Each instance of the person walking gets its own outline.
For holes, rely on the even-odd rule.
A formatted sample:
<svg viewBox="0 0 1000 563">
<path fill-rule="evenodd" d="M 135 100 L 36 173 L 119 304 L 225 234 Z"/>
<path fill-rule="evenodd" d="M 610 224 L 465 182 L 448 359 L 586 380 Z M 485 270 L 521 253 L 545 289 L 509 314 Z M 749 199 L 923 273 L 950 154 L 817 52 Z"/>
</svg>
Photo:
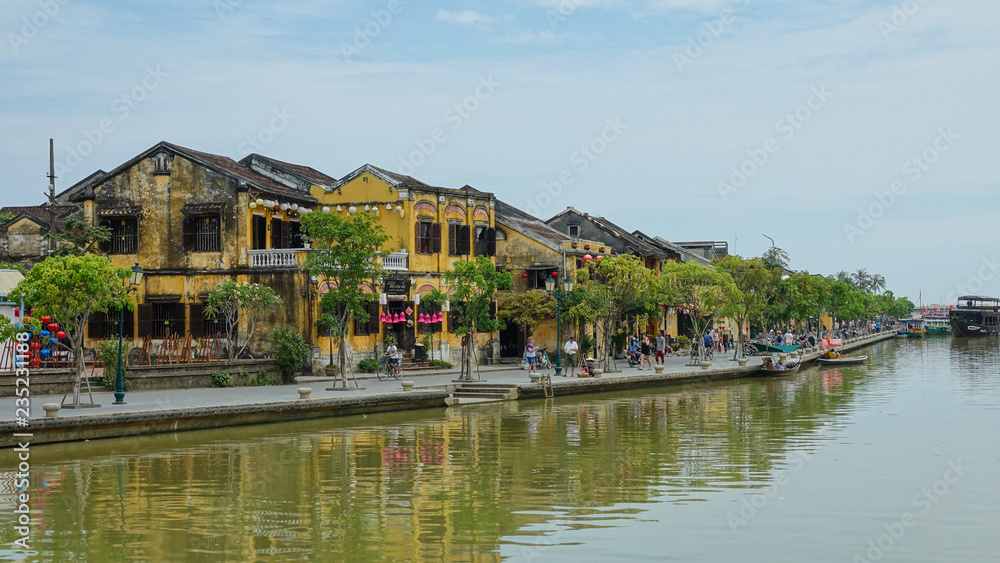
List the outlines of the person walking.
<svg viewBox="0 0 1000 563">
<path fill-rule="evenodd" d="M 639 365 L 638 369 L 642 371 L 644 362 L 648 362 L 650 371 L 652 368 L 652 358 L 650 341 L 648 335 L 643 335 L 640 345 L 640 352 Z"/>
<path fill-rule="evenodd" d="M 791 331 L 790 327 L 786 329 L 787 331 L 784 339 L 785 345 L 792 345 L 795 343 L 794 336 Z"/>
<path fill-rule="evenodd" d="M 573 336 L 570 336 L 564 346 L 564 350 L 566 359 L 565 363 L 566 365 L 562 375 L 565 377 L 569 373 L 574 373 L 576 362 L 576 357 L 579 347 Z"/>
<path fill-rule="evenodd" d="M 660 330 L 656 338 L 655 345 L 655 357 L 657 365 L 663 365 L 664 361 L 664 355 L 666 343 L 666 339 L 665 334 L 663 330 Z"/>
<path fill-rule="evenodd" d="M 537 348 L 534 343 L 533 338 L 529 338 L 525 350 L 525 354 L 528 361 L 529 373 L 537 373 L 536 362 L 536 354 Z"/>
</svg>

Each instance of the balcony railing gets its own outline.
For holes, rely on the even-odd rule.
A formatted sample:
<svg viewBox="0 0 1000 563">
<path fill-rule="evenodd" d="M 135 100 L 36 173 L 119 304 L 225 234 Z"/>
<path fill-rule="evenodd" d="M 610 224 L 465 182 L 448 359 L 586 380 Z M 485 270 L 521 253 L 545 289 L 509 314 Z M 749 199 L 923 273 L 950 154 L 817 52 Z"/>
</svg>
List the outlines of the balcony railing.
<svg viewBox="0 0 1000 563">
<path fill-rule="evenodd" d="M 402 271 L 408 271 L 408 252 L 393 252 L 386 256 L 383 261 L 383 270 Z"/>
<path fill-rule="evenodd" d="M 261 249 L 259 250 L 247 250 L 250 266 L 256 268 L 289 267 L 297 267 L 296 254 L 305 250 L 303 249 Z"/>
</svg>

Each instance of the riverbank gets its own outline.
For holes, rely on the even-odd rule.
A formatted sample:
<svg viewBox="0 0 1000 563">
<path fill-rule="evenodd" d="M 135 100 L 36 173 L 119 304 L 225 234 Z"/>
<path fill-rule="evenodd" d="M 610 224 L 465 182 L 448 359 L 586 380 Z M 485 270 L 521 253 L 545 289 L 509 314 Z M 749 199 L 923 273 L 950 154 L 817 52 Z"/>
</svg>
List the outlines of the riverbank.
<svg viewBox="0 0 1000 563">
<path fill-rule="evenodd" d="M 464 402 L 455 396 L 463 385 L 455 380 L 456 370 L 426 375 L 403 376 L 416 384 L 412 391 L 402 391 L 400 381 L 359 380 L 361 388 L 334 391 L 335 380 L 328 378 L 301 378 L 296 385 L 257 387 L 135 391 L 126 394 L 126 405 L 113 405 L 113 394 L 108 392 L 93 393 L 98 407 L 60 410 L 57 417 L 44 417 L 43 403 L 60 403 L 62 396 L 35 396 L 30 398 L 30 415 L 24 426 L 17 423 L 15 397 L 0 399 L 0 447 L 16 446 L 19 440 L 34 444 L 76 441 L 340 416 L 409 409 L 438 408 Z M 623 372 L 606 374 L 601 378 L 552 377 L 552 389 L 555 396 L 668 386 L 757 376 L 760 358 L 751 358 L 746 367 L 729 366 L 730 359 L 720 354 L 710 369 L 688 366 L 684 357 L 667 358 L 663 374 L 627 369 Z M 505 366 L 483 366 L 481 376 L 490 387 L 506 389 L 508 399 L 528 399 L 544 397 L 542 384 L 527 382 L 527 372 Z M 894 337 L 893 331 L 844 342 L 844 351 L 851 351 Z M 299 398 L 299 387 L 310 387 L 310 398 Z M 812 362 L 821 354 L 814 352 L 803 357 L 803 364 Z M 471 387 L 484 386 L 484 382 L 473 382 Z"/>
</svg>

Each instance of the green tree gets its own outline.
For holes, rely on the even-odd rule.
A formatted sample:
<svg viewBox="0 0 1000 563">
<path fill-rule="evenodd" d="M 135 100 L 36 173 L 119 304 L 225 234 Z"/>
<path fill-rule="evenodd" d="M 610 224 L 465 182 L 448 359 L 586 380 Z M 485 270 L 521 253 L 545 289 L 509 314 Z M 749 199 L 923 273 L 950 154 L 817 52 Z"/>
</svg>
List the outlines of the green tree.
<svg viewBox="0 0 1000 563">
<path fill-rule="evenodd" d="M 490 305 L 496 298 L 497 292 L 511 287 L 513 281 L 510 272 L 497 270 L 493 262 L 483 256 L 477 256 L 474 260 L 454 262 L 451 269 L 444 274 L 445 281 L 452 290 L 450 295 L 453 310 L 457 303 L 460 308 L 459 314 L 449 313 L 448 320 L 450 326 L 454 323 L 456 334 L 465 336 L 464 360 L 460 377 L 471 379 L 473 355 L 473 341 L 476 332 L 492 332 L 500 330 L 504 323 L 490 315 Z"/>
<path fill-rule="evenodd" d="M 347 389 L 347 356 L 346 341 L 351 315 L 362 322 L 369 320 L 366 305 L 373 297 L 363 289 L 364 284 L 374 288 L 383 271 L 381 261 L 388 253 L 381 249 L 389 237 L 374 215 L 360 212 L 343 216 L 332 213 L 309 213 L 302 216 L 302 230 L 312 241 L 313 250 L 306 259 L 304 269 L 317 278 L 329 288 L 321 300 L 321 309 L 327 317 L 323 317 L 332 329 L 331 336 L 339 349 L 338 364 L 342 387 Z"/>
<path fill-rule="evenodd" d="M 555 317 L 556 303 L 554 298 L 546 293 L 534 292 L 528 293 L 507 293 L 501 296 L 498 304 L 497 317 L 505 320 L 517 326 L 523 331 L 525 338 L 530 337 L 537 328 L 539 319 L 550 319 Z"/>
<path fill-rule="evenodd" d="M 294 383 L 295 375 L 301 371 L 304 363 L 307 359 L 309 354 L 309 348 L 301 334 L 291 326 L 273 328 L 270 334 L 272 345 L 270 356 L 275 360 L 281 374 L 283 383 L 287 384 Z"/>
<path fill-rule="evenodd" d="M 691 322 L 697 338 L 702 342 L 705 330 L 712 325 L 713 320 L 735 301 L 739 299 L 739 290 L 729 273 L 694 262 L 681 263 L 669 262 L 662 269 L 660 280 L 662 293 L 676 306 L 682 306 Z M 704 360 L 704 346 L 699 346 L 699 357 Z"/>
<path fill-rule="evenodd" d="M 728 273 L 731 277 L 739 292 L 726 302 L 722 310 L 723 314 L 734 319 L 738 327 L 739 345 L 734 353 L 744 355 L 743 326 L 753 320 L 757 320 L 762 315 L 770 293 L 773 291 L 774 277 L 773 270 L 767 268 L 761 259 L 757 258 L 745 259 L 737 255 L 729 255 L 720 260 L 716 261 L 716 267 L 722 272 Z"/>
<path fill-rule="evenodd" d="M 67 220 L 63 231 L 56 234 L 56 248 L 52 255 L 58 256 L 75 255 L 82 255 L 94 253 L 100 243 L 108 241 L 111 235 L 111 230 L 106 227 L 91 225 L 85 218 L 75 217 Z"/>
<path fill-rule="evenodd" d="M 136 301 L 124 291 L 124 283 L 131 274 L 131 269 L 115 267 L 108 258 L 101 255 L 50 257 L 37 264 L 11 292 L 8 299 L 16 302 L 22 300 L 27 307 L 34 308 L 34 318 L 51 317 L 66 334 L 70 345 L 56 344 L 72 351 L 74 362 L 74 395 L 73 404 L 79 405 L 81 376 L 84 371 L 83 348 L 84 330 L 89 318 L 93 313 L 117 310 L 122 307 L 134 310 Z"/>
<path fill-rule="evenodd" d="M 779 247 L 772 246 L 762 255 L 761 260 L 767 269 L 774 269 L 783 270 L 787 269 L 790 263 L 790 258 L 786 251 L 785 251 Z"/>
<path fill-rule="evenodd" d="M 254 333 L 257 322 L 262 315 L 282 305 L 282 299 L 269 287 L 257 283 L 243 282 L 239 283 L 233 280 L 226 280 L 210 293 L 206 302 L 205 313 L 209 318 L 220 319 L 223 324 L 223 332 L 228 344 L 228 356 L 230 360 L 239 358 L 246 349 Z M 240 339 L 240 324 L 246 325 L 246 338 Z"/>
</svg>

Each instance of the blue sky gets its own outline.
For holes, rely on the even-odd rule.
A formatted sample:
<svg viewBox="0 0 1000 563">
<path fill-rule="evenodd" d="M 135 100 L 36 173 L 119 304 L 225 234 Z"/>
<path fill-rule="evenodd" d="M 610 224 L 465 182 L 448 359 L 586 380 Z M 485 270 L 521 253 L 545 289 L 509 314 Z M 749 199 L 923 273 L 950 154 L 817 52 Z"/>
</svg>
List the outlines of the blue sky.
<svg viewBox="0 0 1000 563">
<path fill-rule="evenodd" d="M 40 204 L 46 185 L 48 137 L 55 137 L 60 190 L 100 168 L 109 170 L 161 140 L 239 159 L 251 151 L 312 166 L 338 178 L 367 162 L 451 188 L 469 184 L 546 218 L 571 205 L 622 225 L 673 240 L 725 240 L 741 255 L 758 255 L 767 248 L 766 233 L 790 254 L 793 268 L 825 273 L 862 268 L 883 274 L 894 292 L 936 303 L 966 292 L 1000 295 L 997 180 L 992 165 L 1000 128 L 996 97 L 1000 83 L 1000 38 L 995 32 L 1000 4 L 983 0 L 793 2 L 787 0 L 512 0 L 489 3 L 386 1 L 147 0 L 143 1 L 8 0 L 0 17 L 0 193 L 4 205 Z"/>
</svg>

